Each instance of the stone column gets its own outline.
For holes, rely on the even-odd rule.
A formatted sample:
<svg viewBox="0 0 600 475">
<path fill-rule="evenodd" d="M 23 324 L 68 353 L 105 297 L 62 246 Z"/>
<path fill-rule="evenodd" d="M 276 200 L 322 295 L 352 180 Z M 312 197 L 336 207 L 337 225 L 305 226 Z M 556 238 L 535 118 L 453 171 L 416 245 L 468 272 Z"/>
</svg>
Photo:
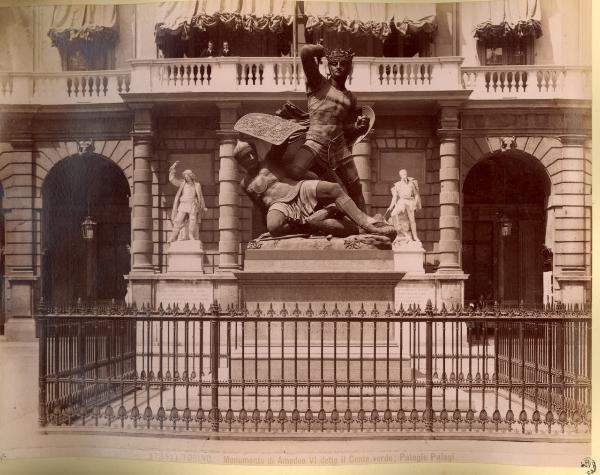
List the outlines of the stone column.
<svg viewBox="0 0 600 475">
<path fill-rule="evenodd" d="M 238 117 L 240 104 L 235 102 L 218 102 L 217 106 L 220 114 L 219 119 L 220 130 L 217 132 L 220 138 L 219 147 L 219 224 L 219 270 L 225 272 L 241 268 L 238 260 L 239 248 L 241 240 L 240 231 L 240 217 L 241 199 L 239 193 L 239 181 L 237 163 L 233 156 L 233 151 L 236 144 L 237 133 L 232 129 Z"/>
<path fill-rule="evenodd" d="M 153 258 L 153 246 L 152 191 L 152 177 L 151 162 L 153 155 L 153 136 L 151 107 L 145 106 L 134 109 L 134 120 L 132 136 L 133 142 L 133 194 L 131 200 L 132 209 L 131 230 L 131 270 L 128 278 L 129 282 L 127 300 L 138 305 L 145 304 L 155 304 L 153 293 L 153 284 L 152 277 L 154 273 Z"/>
<path fill-rule="evenodd" d="M 371 160 L 372 146 L 371 144 L 372 132 L 371 130 L 363 140 L 353 146 L 352 152 L 357 169 L 362 188 L 362 192 L 365 200 L 366 206 L 367 214 L 371 214 L 372 193 L 371 190 Z"/>
<path fill-rule="evenodd" d="M 132 273 L 146 273 L 153 272 L 153 244 L 152 233 L 153 229 L 152 218 L 152 179 L 151 162 L 153 154 L 152 137 L 152 115 L 150 107 L 135 110 L 133 133 L 133 161 L 134 167 L 133 171 L 132 222 L 132 244 L 131 248 L 132 260 Z"/>
<path fill-rule="evenodd" d="M 437 131 L 440 142 L 440 168 L 439 172 L 440 186 L 440 214 L 439 218 L 440 236 L 438 245 L 439 255 L 438 273 L 462 273 L 460 263 L 461 238 L 460 231 L 461 226 L 460 209 L 460 134 L 458 114 L 458 106 L 443 106 L 441 110 L 441 128 Z"/>
<path fill-rule="evenodd" d="M 40 270 L 40 202 L 36 185 L 34 144 L 32 136 L 32 123 L 33 117 L 29 114 L 13 114 L 7 122 L 10 145 L 2 156 L 8 165 L 8 179 L 3 182 L 4 194 L 3 206 L 6 211 L 5 218 L 5 281 L 5 308 L 6 312 L 5 335 L 8 340 L 17 341 L 29 341 L 35 338 L 34 310 L 40 296 L 35 293 Z"/>
<path fill-rule="evenodd" d="M 556 185 L 557 191 L 554 201 L 561 204 L 555 219 L 555 247 L 554 251 L 555 275 L 561 290 L 560 300 L 564 303 L 583 304 L 589 296 L 585 294 L 591 278 L 591 163 L 587 163 L 585 157 L 585 147 L 587 136 L 571 134 L 558 137 L 562 143 L 562 153 L 560 177 Z"/>
</svg>

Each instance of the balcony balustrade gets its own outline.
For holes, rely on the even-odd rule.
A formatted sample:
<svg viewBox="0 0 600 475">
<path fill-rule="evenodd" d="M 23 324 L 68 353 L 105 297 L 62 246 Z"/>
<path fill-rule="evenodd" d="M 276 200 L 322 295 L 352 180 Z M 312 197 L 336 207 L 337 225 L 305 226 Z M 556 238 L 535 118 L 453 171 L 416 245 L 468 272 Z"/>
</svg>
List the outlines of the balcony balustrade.
<svg viewBox="0 0 600 475">
<path fill-rule="evenodd" d="M 464 88 L 474 90 L 469 99 L 510 99 L 514 98 L 523 99 L 591 99 L 591 68 L 579 66 L 546 66 L 528 65 L 526 66 L 503 66 L 469 67 L 462 67 L 462 79 Z"/>
<path fill-rule="evenodd" d="M 241 57 L 228 58 L 142 59 L 131 60 L 131 69 L 123 70 L 45 73 L 0 72 L 0 104 L 25 104 L 58 105 L 96 103 L 123 103 L 122 93 L 148 94 L 207 93 L 258 93 L 305 92 L 305 79 L 299 58 Z M 448 92 L 460 90 L 473 90 L 470 99 L 481 100 L 512 99 L 591 99 L 591 68 L 579 66 L 517 66 L 461 67 L 462 57 L 408 58 L 381 58 L 359 57 L 354 60 L 353 69 L 347 83 L 353 92 Z M 324 61 L 321 65 L 322 73 L 327 73 Z"/>
<path fill-rule="evenodd" d="M 244 58 L 157 60 L 132 60 L 132 93 L 218 92 L 268 92 L 305 91 L 305 79 L 299 59 L 287 58 Z M 460 78 L 460 68 L 461 58 L 454 57 L 434 58 L 363 58 L 355 58 L 353 69 L 348 81 L 351 89 L 358 92 L 377 91 L 403 91 L 436 90 L 440 91 L 461 89 Z M 321 70 L 325 74 L 325 63 L 321 63 Z"/>
<path fill-rule="evenodd" d="M 129 70 L 111 70 L 107 71 L 85 71 L 50 73 L 22 73 L 0 72 L 0 103 L 13 104 L 49 104 L 116 103 L 122 102 L 121 93 L 129 92 L 131 74 Z"/>
</svg>

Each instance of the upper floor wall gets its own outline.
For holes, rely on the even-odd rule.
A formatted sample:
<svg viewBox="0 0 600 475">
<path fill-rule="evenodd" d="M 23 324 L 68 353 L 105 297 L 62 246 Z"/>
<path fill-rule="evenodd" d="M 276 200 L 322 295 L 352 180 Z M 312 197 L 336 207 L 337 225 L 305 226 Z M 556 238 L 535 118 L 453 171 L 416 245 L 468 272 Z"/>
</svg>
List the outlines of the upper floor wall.
<svg viewBox="0 0 600 475">
<path fill-rule="evenodd" d="M 591 30 L 592 26 L 591 17 L 592 0 L 507 0 L 508 8 L 516 3 L 526 4 L 529 9 L 535 8 L 541 25 L 542 35 L 533 42 L 532 57 L 528 64 L 545 65 L 591 65 L 591 47 L 592 43 Z M 460 2 L 455 4 L 457 24 L 453 34 L 457 42 L 457 55 L 464 57 L 464 66 L 476 66 L 481 64 L 477 48 L 477 42 L 474 37 L 474 28 L 481 20 L 481 12 L 486 10 L 490 2 Z"/>
<path fill-rule="evenodd" d="M 539 65 L 591 65 L 591 0 L 491 0 L 497 4 L 528 4 L 534 4 L 541 26 L 542 36 L 534 40 L 529 54 L 528 63 Z M 0 70 L 24 72 L 59 72 L 65 69 L 65 59 L 53 45 L 48 33 L 52 25 L 55 6 L 26 6 L 0 9 L 0 42 L 8 46 L 0 50 Z M 434 5 L 437 28 L 428 52 L 429 56 L 464 56 L 463 66 L 479 66 L 482 61 L 482 53 L 474 34 L 476 26 L 485 20 L 485 12 L 490 10 L 491 2 L 448 2 Z M 155 42 L 155 28 L 159 7 L 158 3 L 135 4 L 117 4 L 115 28 L 118 32 L 117 42 L 108 55 L 106 69 L 127 69 L 131 59 L 156 59 L 160 54 Z M 307 16 L 298 16 L 298 40 L 300 44 L 305 41 L 304 26 Z"/>
</svg>

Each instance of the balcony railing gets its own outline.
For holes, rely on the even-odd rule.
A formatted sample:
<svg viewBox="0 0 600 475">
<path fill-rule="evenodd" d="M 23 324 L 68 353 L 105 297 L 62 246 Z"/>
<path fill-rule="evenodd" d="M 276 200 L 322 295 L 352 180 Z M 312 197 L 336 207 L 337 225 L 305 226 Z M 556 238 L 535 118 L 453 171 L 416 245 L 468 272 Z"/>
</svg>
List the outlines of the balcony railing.
<svg viewBox="0 0 600 475">
<path fill-rule="evenodd" d="M 462 67 L 462 79 L 464 88 L 474 90 L 469 99 L 509 99 L 513 98 L 534 99 L 591 99 L 591 68 L 583 67 L 541 66 L 506 66 Z"/>
<path fill-rule="evenodd" d="M 0 103 L 13 104 L 67 104 L 90 103 L 115 103 L 122 102 L 121 93 L 130 92 L 130 70 L 107 70 L 105 71 L 85 71 L 50 73 L 20 73 L 0 72 Z"/>
<path fill-rule="evenodd" d="M 0 104 L 49 104 L 121 103 L 123 93 L 149 94 L 162 93 L 256 93 L 305 92 L 305 79 L 299 59 L 259 57 L 231 57 L 227 58 L 210 58 L 131 60 L 131 69 L 125 70 L 43 73 L 0 72 Z M 353 70 L 348 81 L 349 89 L 355 92 L 448 92 L 460 90 L 473 90 L 470 99 L 591 99 L 591 67 L 534 66 L 461 67 L 462 57 L 420 58 L 379 58 L 359 57 L 354 60 Z M 326 73 L 324 61 L 320 68 Z"/>
<path fill-rule="evenodd" d="M 305 78 L 299 61 L 291 58 L 245 58 L 132 60 L 132 92 L 137 93 L 150 92 L 193 92 L 198 91 L 233 92 L 254 91 L 259 92 L 304 91 Z M 408 91 L 431 90 L 453 90 L 460 89 L 460 68 L 461 58 L 454 57 L 432 58 L 369 58 L 361 57 L 354 60 L 353 71 L 349 79 L 349 86 L 354 91 Z M 322 71 L 325 75 L 325 64 L 321 63 Z"/>
<path fill-rule="evenodd" d="M 316 437 L 359 436 L 373 433 L 426 435 L 440 437 L 504 438 L 519 435 L 523 438 L 589 439 L 591 424 L 591 313 L 573 308 L 558 308 L 535 311 L 520 309 L 503 311 L 496 308 L 480 311 L 412 306 L 395 310 L 366 306 L 354 313 L 346 303 L 310 308 L 302 312 L 292 304 L 281 308 L 231 309 L 224 311 L 215 303 L 207 312 L 202 306 L 140 308 L 110 306 L 103 308 L 41 308 L 37 319 L 40 326 L 39 354 L 40 424 L 109 431 L 162 432 L 208 436 L 216 432 L 268 437 L 269 433 L 287 437 L 310 432 Z"/>
</svg>

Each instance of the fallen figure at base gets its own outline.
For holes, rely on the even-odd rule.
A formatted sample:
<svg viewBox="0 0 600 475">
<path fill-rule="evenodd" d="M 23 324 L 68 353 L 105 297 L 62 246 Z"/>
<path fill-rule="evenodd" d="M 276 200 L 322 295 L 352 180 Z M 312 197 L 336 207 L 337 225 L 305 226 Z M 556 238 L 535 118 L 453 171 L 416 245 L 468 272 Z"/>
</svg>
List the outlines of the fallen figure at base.
<svg viewBox="0 0 600 475">
<path fill-rule="evenodd" d="M 362 212 L 339 184 L 316 179 L 295 180 L 287 176 L 280 159 L 273 150 L 267 154 L 264 161 L 259 161 L 255 148 L 247 142 L 238 141 L 234 151 L 234 158 L 246 172 L 240 184 L 253 203 L 266 211 L 266 221 L 268 232 L 274 237 L 301 233 L 331 235 L 337 237 L 345 237 L 363 232 L 386 237 L 393 241 L 396 235 L 395 228 L 382 220 L 375 219 Z M 313 178 L 309 172 L 306 178 Z"/>
</svg>

